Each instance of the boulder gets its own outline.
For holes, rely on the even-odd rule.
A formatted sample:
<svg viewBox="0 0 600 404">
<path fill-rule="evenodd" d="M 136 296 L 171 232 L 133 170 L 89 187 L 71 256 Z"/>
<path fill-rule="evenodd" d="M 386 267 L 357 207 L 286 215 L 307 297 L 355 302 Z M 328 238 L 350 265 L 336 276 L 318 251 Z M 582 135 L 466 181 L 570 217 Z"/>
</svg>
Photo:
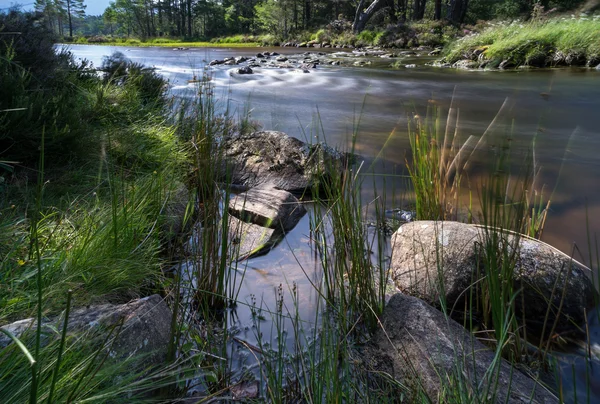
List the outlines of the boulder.
<svg viewBox="0 0 600 404">
<path fill-rule="evenodd" d="M 228 239 L 233 247 L 231 253 L 234 258 L 241 260 L 266 253 L 282 239 L 282 233 L 273 229 L 250 223 L 247 223 L 233 216 L 230 216 L 228 226 Z"/>
<path fill-rule="evenodd" d="M 208 64 L 211 66 L 224 64 L 226 62 L 223 60 L 215 60 L 217 59 L 213 60 Z"/>
<path fill-rule="evenodd" d="M 420 298 L 433 305 L 439 305 L 442 297 L 446 300 L 448 307 L 462 304 L 464 300 L 469 298 L 471 285 L 478 286 L 484 276 L 483 259 L 484 250 L 482 246 L 493 232 L 481 226 L 451 222 L 416 221 L 402 225 L 392 237 L 391 273 L 397 287 L 403 292 Z M 540 332 L 547 314 L 550 325 L 546 328 L 546 333 L 556 320 L 557 330 L 574 329 L 573 325 L 583 324 L 585 320 L 584 309 L 592 307 L 596 297 L 596 292 L 591 280 L 591 270 L 551 246 L 538 240 L 505 231 L 497 234 L 498 248 L 511 254 L 516 246 L 516 262 L 513 276 L 514 290 L 521 290 L 521 294 L 515 299 L 517 314 L 526 318 L 528 328 Z"/>
<path fill-rule="evenodd" d="M 431 402 L 455 402 L 449 394 L 454 386 L 457 390 L 460 382 L 461 388 L 469 393 L 473 402 L 498 403 L 556 403 L 560 401 L 540 385 L 502 359 L 497 359 L 495 353 L 486 347 L 460 325 L 423 301 L 400 293 L 392 296 L 384 311 L 381 321 L 381 327 L 361 352 L 363 366 L 372 373 L 372 380 L 377 382 L 385 375 L 393 378 L 415 395 L 407 399 L 421 402 L 423 397 L 418 395 L 423 392 Z"/>
<path fill-rule="evenodd" d="M 243 74 L 241 75 L 248 74 L 252 74 L 254 73 L 251 67 L 249 66 L 245 66 L 240 68 L 239 68 L 236 70 L 237 74 Z"/>
<path fill-rule="evenodd" d="M 279 62 L 284 62 L 288 61 L 288 58 L 282 55 L 280 56 L 278 56 L 275 60 Z"/>
<path fill-rule="evenodd" d="M 248 58 L 243 56 L 239 56 L 235 58 L 235 62 L 239 64 L 247 61 L 248 59 Z"/>
<path fill-rule="evenodd" d="M 222 176 L 231 184 L 244 187 L 248 189 L 266 184 L 279 189 L 294 193 L 301 194 L 316 186 L 327 173 L 341 173 L 346 163 L 346 156 L 321 143 L 310 145 L 305 143 L 282 132 L 272 131 L 261 131 L 227 138 L 223 141 L 224 163 L 222 170 Z"/>
<path fill-rule="evenodd" d="M 81 335 L 85 333 L 90 333 L 90 339 L 96 338 L 99 343 L 104 340 L 113 327 L 118 327 L 122 324 L 109 353 L 110 358 L 121 359 L 137 354 L 143 354 L 145 364 L 161 364 L 165 359 L 170 338 L 170 332 L 172 313 L 162 298 L 158 294 L 152 296 L 135 300 L 123 305 L 107 304 L 97 305 L 75 309 L 71 311 L 67 327 L 70 334 Z M 2 327 L 10 332 L 18 338 L 22 338 L 26 332 L 35 332 L 37 322 L 33 319 L 26 319 Z M 61 316 L 44 322 L 42 326 L 44 335 L 59 335 L 51 330 L 62 330 L 65 319 Z M 2 333 L 0 337 L 0 349 L 5 347 L 12 341 Z"/>
<path fill-rule="evenodd" d="M 514 62 L 513 61 L 509 59 L 505 59 L 499 64 L 498 68 L 503 70 L 506 69 L 510 69 L 515 67 L 516 66 Z"/>
<path fill-rule="evenodd" d="M 287 232 L 294 228 L 300 219 L 306 212 L 304 207 L 295 196 L 289 192 L 268 186 L 261 186 L 249 190 L 233 197 L 229 202 L 229 213 L 234 216 L 244 221 L 273 229 L 277 229 Z"/>
<path fill-rule="evenodd" d="M 467 70 L 472 69 L 476 69 L 479 67 L 479 63 L 476 61 L 471 60 L 467 59 L 463 59 L 458 61 L 453 64 L 453 67 L 459 69 L 465 69 Z"/>
</svg>

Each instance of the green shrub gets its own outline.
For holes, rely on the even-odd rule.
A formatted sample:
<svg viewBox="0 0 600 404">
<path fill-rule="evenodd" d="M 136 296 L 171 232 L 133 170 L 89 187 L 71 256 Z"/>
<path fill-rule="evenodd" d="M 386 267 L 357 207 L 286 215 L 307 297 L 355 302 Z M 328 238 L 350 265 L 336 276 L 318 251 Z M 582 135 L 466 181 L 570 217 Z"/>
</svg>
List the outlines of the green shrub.
<svg viewBox="0 0 600 404">
<path fill-rule="evenodd" d="M 377 34 L 377 32 L 368 30 L 364 30 L 358 34 L 357 39 L 358 42 L 363 45 L 369 45 L 374 44 Z"/>
<path fill-rule="evenodd" d="M 331 37 L 329 33 L 324 29 L 321 29 L 311 36 L 311 39 L 314 40 L 318 41 L 320 43 L 326 42 L 330 42 L 331 41 Z"/>
</svg>

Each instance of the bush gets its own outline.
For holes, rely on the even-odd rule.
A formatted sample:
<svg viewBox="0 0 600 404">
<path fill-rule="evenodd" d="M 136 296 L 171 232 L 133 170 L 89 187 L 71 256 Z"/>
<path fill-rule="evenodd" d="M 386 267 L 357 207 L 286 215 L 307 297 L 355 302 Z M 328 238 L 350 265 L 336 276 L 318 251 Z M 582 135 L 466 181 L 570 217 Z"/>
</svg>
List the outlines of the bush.
<svg viewBox="0 0 600 404">
<path fill-rule="evenodd" d="M 167 87 L 167 81 L 152 68 L 145 67 L 141 64 L 133 62 L 126 58 L 124 54 L 118 51 L 109 56 L 105 56 L 100 69 L 104 74 L 105 82 L 112 82 L 124 86 L 126 90 L 133 91 L 136 93 L 136 98 L 140 101 L 142 106 L 153 108 L 163 108 L 166 104 L 166 100 L 165 95 Z"/>
</svg>

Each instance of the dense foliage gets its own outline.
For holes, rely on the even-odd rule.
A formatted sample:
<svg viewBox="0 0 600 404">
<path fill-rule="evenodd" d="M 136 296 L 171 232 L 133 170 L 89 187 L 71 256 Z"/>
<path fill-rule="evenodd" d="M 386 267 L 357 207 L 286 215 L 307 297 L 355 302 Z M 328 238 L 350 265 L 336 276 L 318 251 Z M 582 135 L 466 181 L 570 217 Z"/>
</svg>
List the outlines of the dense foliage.
<svg viewBox="0 0 600 404">
<path fill-rule="evenodd" d="M 76 33 L 89 36 L 100 35 L 136 36 L 141 38 L 162 37 L 210 38 L 235 35 L 254 35 L 260 33 L 273 34 L 282 40 L 297 35 L 301 32 L 322 28 L 334 20 L 350 21 L 355 32 L 365 29 L 426 19 L 445 20 L 453 24 L 474 23 L 479 20 L 502 18 L 529 17 L 533 15 L 582 7 L 590 11 L 599 6 L 598 0 L 385 0 L 114 0 L 101 17 L 84 16 L 77 0 L 38 0 L 37 10 L 44 13 L 48 25 L 63 35 L 64 25 L 73 26 Z"/>
</svg>

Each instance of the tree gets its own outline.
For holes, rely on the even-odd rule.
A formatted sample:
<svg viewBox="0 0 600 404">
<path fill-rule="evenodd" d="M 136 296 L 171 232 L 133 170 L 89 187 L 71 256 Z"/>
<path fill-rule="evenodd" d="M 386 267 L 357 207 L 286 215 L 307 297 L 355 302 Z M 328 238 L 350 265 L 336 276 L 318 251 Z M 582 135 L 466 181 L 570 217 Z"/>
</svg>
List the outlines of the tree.
<svg viewBox="0 0 600 404">
<path fill-rule="evenodd" d="M 103 20 L 108 27 L 109 27 L 110 33 L 112 36 L 114 33 L 114 26 L 117 20 L 117 14 L 114 8 L 109 6 L 105 10 L 103 14 Z"/>
<path fill-rule="evenodd" d="M 68 18 L 69 28 L 69 36 L 73 38 L 73 17 L 79 18 L 83 18 L 85 15 L 85 11 L 86 5 L 83 4 L 83 0 L 59 0 L 58 3 L 60 8 L 65 11 Z"/>
<path fill-rule="evenodd" d="M 459 24 L 463 22 L 465 18 L 468 8 L 469 0 L 450 0 L 449 2 L 447 14 L 447 19 L 455 24 Z"/>
<path fill-rule="evenodd" d="M 365 9 L 366 4 L 366 0 L 360 0 L 360 1 L 357 7 L 354 21 L 353 25 L 353 29 L 355 32 L 359 32 L 363 31 L 369 19 L 380 9 L 386 4 L 386 0 L 375 0 Z"/>
</svg>

